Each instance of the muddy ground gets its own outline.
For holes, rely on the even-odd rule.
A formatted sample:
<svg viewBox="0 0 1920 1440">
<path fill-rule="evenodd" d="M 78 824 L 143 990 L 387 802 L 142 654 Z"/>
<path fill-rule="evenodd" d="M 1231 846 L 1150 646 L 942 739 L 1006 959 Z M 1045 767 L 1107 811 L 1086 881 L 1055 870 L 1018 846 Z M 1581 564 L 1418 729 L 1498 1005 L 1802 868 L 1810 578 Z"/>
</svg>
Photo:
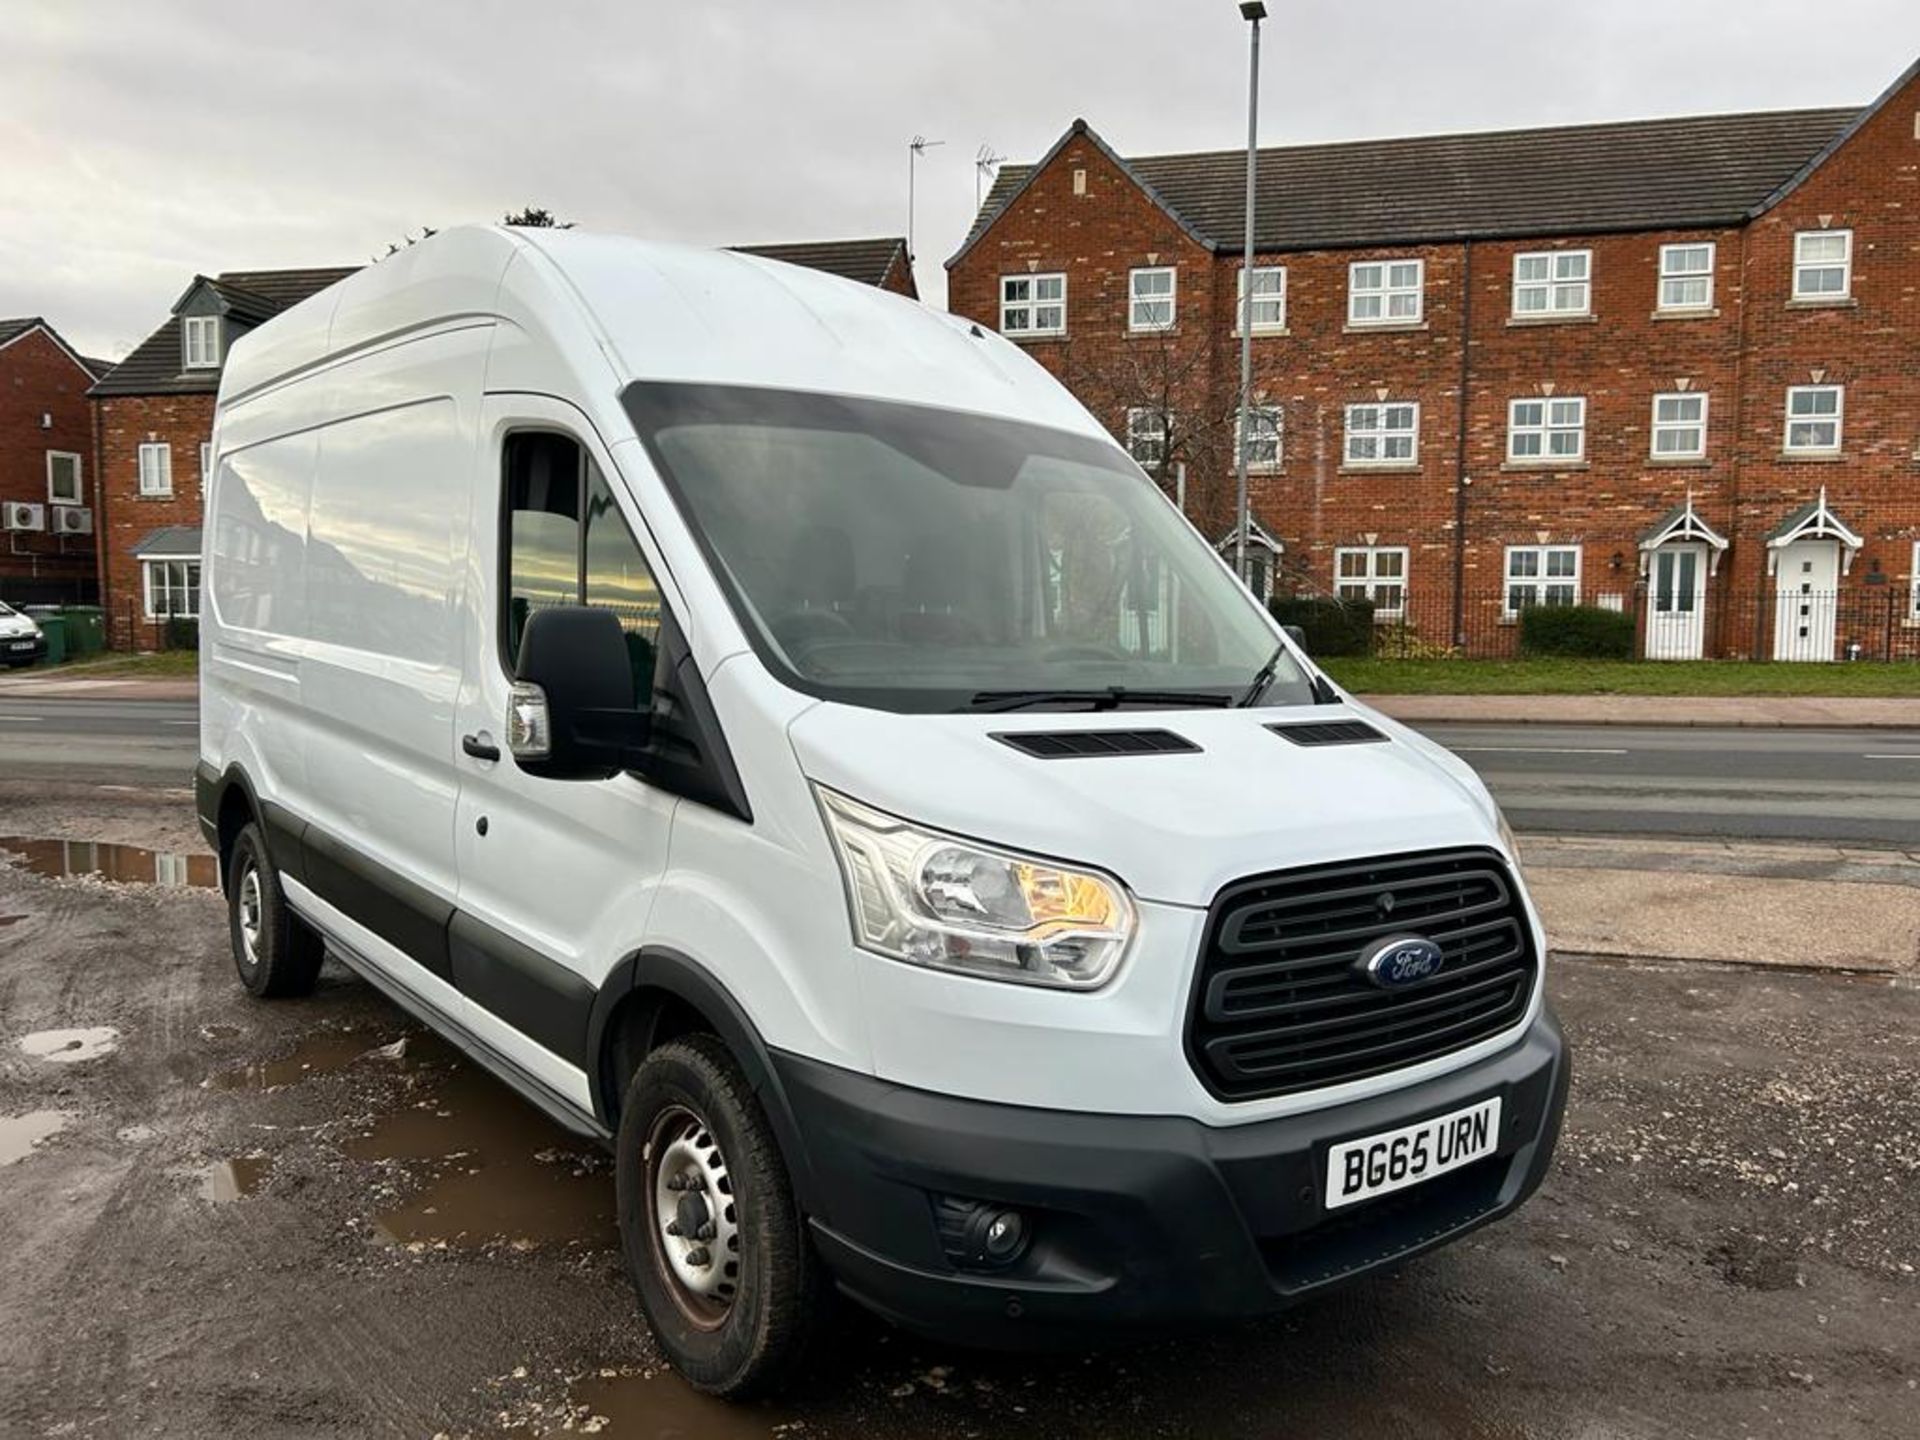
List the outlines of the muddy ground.
<svg viewBox="0 0 1920 1440">
<path fill-rule="evenodd" d="M 891 1437 L 1162 1435 L 1364 1437 L 1920 1436 L 1920 991 L 1906 981 L 1560 959 L 1550 984 L 1579 1060 L 1559 1167 L 1523 1213 L 1457 1247 L 1263 1325 L 1093 1356 L 1022 1359 L 930 1346 L 853 1315 L 839 1319 L 800 1393 L 778 1406 L 732 1411 L 695 1398 L 666 1373 L 636 1316 L 614 1243 L 608 1162 L 558 1131 L 348 975 L 330 968 L 316 998 L 282 1005 L 247 1001 L 231 976 L 221 902 L 212 891 L 39 875 L 86 852 L 45 846 L 0 873 L 0 1436 L 860 1436 Z M 198 848 L 182 795 L 0 785 L 0 833 Z"/>
</svg>

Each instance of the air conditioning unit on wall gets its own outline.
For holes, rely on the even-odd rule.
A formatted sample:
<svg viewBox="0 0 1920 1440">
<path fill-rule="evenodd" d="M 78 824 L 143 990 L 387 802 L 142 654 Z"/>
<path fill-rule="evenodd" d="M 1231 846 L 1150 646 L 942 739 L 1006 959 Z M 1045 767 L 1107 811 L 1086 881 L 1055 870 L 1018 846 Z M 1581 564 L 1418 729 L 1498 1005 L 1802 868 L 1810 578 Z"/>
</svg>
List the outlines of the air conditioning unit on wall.
<svg viewBox="0 0 1920 1440">
<path fill-rule="evenodd" d="M 53 510 L 54 523 L 53 528 L 55 533 L 61 535 L 90 535 L 92 531 L 92 517 L 90 508 L 77 506 L 55 506 Z"/>
<path fill-rule="evenodd" d="M 8 501 L 0 511 L 0 521 L 4 521 L 4 529 L 9 531 L 40 532 L 46 530 L 44 506 L 36 503 Z"/>
</svg>

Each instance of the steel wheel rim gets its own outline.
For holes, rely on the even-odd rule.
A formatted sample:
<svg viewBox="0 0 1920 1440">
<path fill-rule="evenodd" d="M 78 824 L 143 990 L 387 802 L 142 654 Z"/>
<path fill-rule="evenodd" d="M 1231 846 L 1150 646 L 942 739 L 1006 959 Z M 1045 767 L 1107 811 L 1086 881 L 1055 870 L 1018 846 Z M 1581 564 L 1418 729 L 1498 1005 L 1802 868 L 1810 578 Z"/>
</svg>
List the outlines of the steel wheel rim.
<svg viewBox="0 0 1920 1440">
<path fill-rule="evenodd" d="M 704 1329 L 718 1328 L 730 1311 L 743 1279 L 743 1260 L 736 1195 L 725 1158 L 709 1126 L 690 1109 L 676 1105 L 663 1110 L 653 1123 L 644 1156 L 648 1230 L 657 1268 L 679 1308 L 693 1324 Z"/>
<path fill-rule="evenodd" d="M 239 926 L 244 958 L 249 967 L 259 964 L 259 949 L 263 926 L 263 897 L 258 867 L 249 862 L 242 876 L 238 890 Z"/>
</svg>

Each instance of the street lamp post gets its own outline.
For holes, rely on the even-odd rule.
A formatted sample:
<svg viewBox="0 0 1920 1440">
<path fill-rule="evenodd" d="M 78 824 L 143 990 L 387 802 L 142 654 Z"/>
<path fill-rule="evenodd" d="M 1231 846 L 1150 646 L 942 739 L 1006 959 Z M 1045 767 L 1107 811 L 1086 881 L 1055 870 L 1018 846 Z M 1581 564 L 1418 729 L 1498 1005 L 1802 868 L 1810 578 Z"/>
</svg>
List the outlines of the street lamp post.
<svg viewBox="0 0 1920 1440">
<path fill-rule="evenodd" d="M 1267 14 L 1262 0 L 1242 0 L 1239 13 L 1250 23 L 1250 55 L 1243 270 L 1240 279 L 1240 379 L 1236 449 L 1236 497 L 1235 570 L 1244 585 L 1251 587 L 1247 559 L 1247 541 L 1250 522 L 1247 449 L 1250 436 L 1251 360 L 1252 315 L 1254 299 L 1253 270 L 1255 229 L 1256 164 L 1260 26 Z"/>
</svg>

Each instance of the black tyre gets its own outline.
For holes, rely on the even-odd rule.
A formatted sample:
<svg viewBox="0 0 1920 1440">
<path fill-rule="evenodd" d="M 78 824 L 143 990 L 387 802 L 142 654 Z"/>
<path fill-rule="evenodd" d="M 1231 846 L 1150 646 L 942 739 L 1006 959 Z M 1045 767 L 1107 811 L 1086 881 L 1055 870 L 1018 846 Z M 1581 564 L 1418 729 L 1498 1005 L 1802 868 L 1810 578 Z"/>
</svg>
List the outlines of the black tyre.
<svg viewBox="0 0 1920 1440">
<path fill-rule="evenodd" d="M 232 950 L 240 980 L 251 994 L 263 998 L 302 996 L 312 992 L 324 959 L 324 944 L 320 936 L 295 916 L 285 902 L 258 825 L 250 822 L 236 837 L 229 860 L 226 885 Z"/>
<path fill-rule="evenodd" d="M 794 1371 L 822 1302 L 820 1275 L 775 1137 L 746 1079 L 723 1043 L 713 1036 L 694 1035 L 669 1042 L 647 1056 L 629 1083 L 616 1142 L 617 1194 L 624 1253 L 642 1311 L 673 1367 L 696 1388 L 735 1400 L 779 1388 Z"/>
</svg>

